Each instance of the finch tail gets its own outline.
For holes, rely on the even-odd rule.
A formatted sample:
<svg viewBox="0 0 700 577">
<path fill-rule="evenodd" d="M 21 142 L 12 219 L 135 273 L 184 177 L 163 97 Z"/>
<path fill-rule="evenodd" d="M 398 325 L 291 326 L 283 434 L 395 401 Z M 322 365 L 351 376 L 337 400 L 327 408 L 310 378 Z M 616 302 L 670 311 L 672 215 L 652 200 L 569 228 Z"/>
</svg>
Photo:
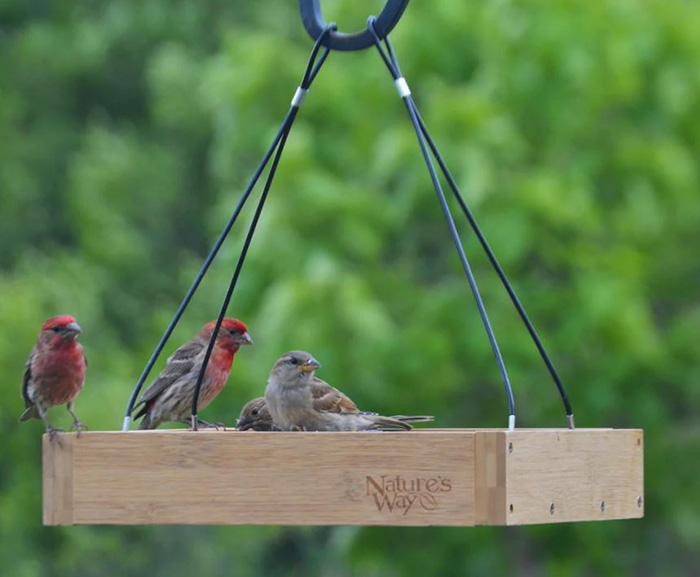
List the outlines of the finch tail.
<svg viewBox="0 0 700 577">
<path fill-rule="evenodd" d="M 146 406 L 144 406 L 133 416 L 133 420 L 137 420 L 142 417 L 142 416 L 147 415 L 147 410 Z"/>
<path fill-rule="evenodd" d="M 27 421 L 31 419 L 41 419 L 41 417 L 36 406 L 37 405 L 32 405 L 27 408 L 19 418 L 19 421 L 22 422 Z"/>
<path fill-rule="evenodd" d="M 417 423 L 434 422 L 434 416 L 421 415 L 417 416 L 412 416 L 396 415 L 389 418 L 391 418 L 405 423 Z"/>
<path fill-rule="evenodd" d="M 373 424 L 367 429 L 371 430 L 392 431 L 407 431 L 413 428 L 410 424 L 392 417 L 374 416 L 369 417 Z"/>
<path fill-rule="evenodd" d="M 139 430 L 147 430 L 156 429 L 161 422 L 154 422 L 151 417 L 151 413 L 146 412 L 142 420 L 139 425 Z"/>
</svg>

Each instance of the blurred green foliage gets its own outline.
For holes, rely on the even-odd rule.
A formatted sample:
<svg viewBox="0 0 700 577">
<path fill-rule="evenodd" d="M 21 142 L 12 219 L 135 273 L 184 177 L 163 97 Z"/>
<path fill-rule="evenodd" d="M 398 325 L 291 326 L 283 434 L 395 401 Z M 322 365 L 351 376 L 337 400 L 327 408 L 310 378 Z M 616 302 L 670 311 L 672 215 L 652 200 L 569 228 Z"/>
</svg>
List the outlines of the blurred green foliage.
<svg viewBox="0 0 700 577">
<path fill-rule="evenodd" d="M 0 388 L 0 568 L 17 577 L 80 575 L 364 575 L 692 575 L 700 564 L 700 428 L 700 298 L 700 4 L 685 1 L 413 0 L 392 38 L 421 111 L 479 221 L 539 329 L 567 385 L 579 426 L 644 427 L 646 434 L 646 519 L 639 521 L 505 529 L 450 529 L 211 527 L 42 528 L 40 422 L 18 426 L 22 367 L 43 319 L 56 313 L 74 313 L 85 330 L 82 339 L 90 360 L 87 385 L 75 408 L 92 429 L 118 429 L 132 385 L 283 117 L 311 47 L 292 0 L 111 0 L 7 0 L 0 2 Z M 504 426 L 507 408 L 495 364 L 403 107 L 375 50 L 331 55 L 315 84 L 293 130 L 230 312 L 246 320 L 257 345 L 238 355 L 230 385 L 202 418 L 233 422 L 243 401 L 261 392 L 270 366 L 279 354 L 292 347 L 311 350 L 324 364 L 322 377 L 344 388 L 362 407 L 389 413 L 435 413 L 438 426 Z M 462 218 L 458 220 L 512 377 L 522 426 L 562 426 L 565 415 L 546 370 Z M 166 349 L 171 351 L 217 314 L 245 229 L 237 227 Z M 345 30 L 358 29 L 382 2 L 323 0 L 325 16 Z M 68 424 L 66 411 L 55 410 L 54 422 Z"/>
</svg>

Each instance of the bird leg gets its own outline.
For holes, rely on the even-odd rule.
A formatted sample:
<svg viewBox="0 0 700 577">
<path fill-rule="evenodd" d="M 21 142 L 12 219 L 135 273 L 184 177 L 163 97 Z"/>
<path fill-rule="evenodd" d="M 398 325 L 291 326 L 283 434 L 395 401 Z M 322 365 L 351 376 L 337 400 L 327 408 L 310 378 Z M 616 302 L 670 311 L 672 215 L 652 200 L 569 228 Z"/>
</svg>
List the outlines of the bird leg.
<svg viewBox="0 0 700 577">
<path fill-rule="evenodd" d="M 38 412 L 46 427 L 46 432 L 49 436 L 49 440 L 52 442 L 56 442 L 60 445 L 60 441 L 58 433 L 63 431 L 62 429 L 56 428 L 51 425 L 48 418 L 48 414 L 46 410 L 42 408 L 37 404 L 36 407 Z"/>
<path fill-rule="evenodd" d="M 217 430 L 221 429 L 226 430 L 226 426 L 224 423 L 216 422 L 212 423 L 205 421 L 199 420 L 198 422 L 199 426 L 203 427 L 204 428 L 214 428 Z"/>
<path fill-rule="evenodd" d="M 205 428 L 213 428 L 217 430 L 221 429 L 226 430 L 227 426 L 223 423 L 218 422 L 214 423 L 206 422 L 208 421 L 198 420 L 198 427 Z M 191 430 L 192 424 L 191 419 L 179 419 L 178 421 L 189 425 Z"/>
<path fill-rule="evenodd" d="M 71 430 L 77 429 L 77 435 L 79 438 L 83 430 L 88 430 L 88 427 L 84 425 L 80 422 L 73 409 L 73 401 L 67 402 L 67 409 L 70 414 L 74 420 L 72 427 L 71 425 Z"/>
</svg>

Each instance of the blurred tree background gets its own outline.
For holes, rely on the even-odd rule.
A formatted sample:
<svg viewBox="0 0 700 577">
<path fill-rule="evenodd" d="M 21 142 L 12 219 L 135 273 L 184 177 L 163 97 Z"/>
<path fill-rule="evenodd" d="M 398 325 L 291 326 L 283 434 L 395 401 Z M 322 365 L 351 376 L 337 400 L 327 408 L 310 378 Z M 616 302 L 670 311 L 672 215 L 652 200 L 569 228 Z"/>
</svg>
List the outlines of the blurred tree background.
<svg viewBox="0 0 700 577">
<path fill-rule="evenodd" d="M 92 429 L 118 429 L 133 384 L 287 110 L 311 47 L 293 0 L 111 0 L 5 0 L 0 2 L 0 388 L 0 566 L 16 577 L 87 575 L 325 575 L 667 575 L 694 574 L 700 564 L 700 345 L 700 34 L 700 4 L 681 0 L 542 0 L 413 0 L 392 38 L 423 116 L 563 375 L 580 426 L 644 427 L 646 435 L 646 519 L 634 521 L 507 529 L 204 527 L 41 527 L 41 423 L 18 425 L 23 364 L 45 317 L 66 312 L 78 317 L 91 367 L 75 410 Z M 321 376 L 345 390 L 363 407 L 388 413 L 435 413 L 438 426 L 505 426 L 506 407 L 498 372 L 403 107 L 376 51 L 332 54 L 313 87 L 294 127 L 230 312 L 247 321 L 256 344 L 237 357 L 230 385 L 202 417 L 232 423 L 245 400 L 261 393 L 271 363 L 289 347 L 309 349 L 325 364 Z M 460 215 L 460 226 L 513 381 L 521 426 L 563 426 L 565 417 L 554 386 L 494 274 Z M 244 226 L 237 227 L 165 351 L 171 351 L 216 315 L 242 241 Z M 384 3 L 367 0 L 323 0 L 324 15 L 345 30 L 359 29 Z M 65 410 L 54 411 L 55 424 L 69 424 Z"/>
</svg>

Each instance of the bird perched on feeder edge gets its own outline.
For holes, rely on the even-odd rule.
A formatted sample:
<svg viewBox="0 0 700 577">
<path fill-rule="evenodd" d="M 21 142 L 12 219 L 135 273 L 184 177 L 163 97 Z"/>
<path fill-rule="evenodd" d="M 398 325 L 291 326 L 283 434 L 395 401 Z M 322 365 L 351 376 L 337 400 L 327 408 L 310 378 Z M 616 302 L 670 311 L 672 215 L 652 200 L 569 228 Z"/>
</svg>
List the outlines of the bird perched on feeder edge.
<svg viewBox="0 0 700 577">
<path fill-rule="evenodd" d="M 85 380 L 87 361 L 81 345 L 76 341 L 81 329 L 73 316 L 61 315 L 50 318 L 43 324 L 35 345 L 26 361 L 22 389 L 22 394 L 26 409 L 18 420 L 43 419 L 47 432 L 52 440 L 56 438 L 56 434 L 60 429 L 52 427 L 48 419 L 48 408 L 65 404 L 74 421 L 72 428 L 77 428 L 78 436 L 85 427 L 78 419 L 73 409 L 74 401 L 81 391 Z"/>
<path fill-rule="evenodd" d="M 241 431 L 253 430 L 258 431 L 280 431 L 275 425 L 264 397 L 260 397 L 251 400 L 242 409 L 237 422 L 236 428 Z M 319 398 L 324 395 L 324 388 L 327 393 L 329 387 L 338 394 L 346 398 L 351 402 L 347 396 L 315 376 L 312 385 L 313 389 L 312 394 Z M 405 423 L 428 422 L 432 422 L 435 418 L 431 416 L 409 416 L 397 415 L 388 417 Z M 376 413 L 368 412 L 361 412 L 365 415 L 376 415 Z"/>
<path fill-rule="evenodd" d="M 259 397 L 248 402 L 242 409 L 236 424 L 236 429 L 243 431 L 249 430 L 262 431 L 269 431 L 278 430 L 274 425 L 273 419 L 267 406 L 264 397 Z"/>
<path fill-rule="evenodd" d="M 142 406 L 134 418 L 143 417 L 139 429 L 155 429 L 162 423 L 168 421 L 189 423 L 192 403 L 197 381 L 216 322 L 212 320 L 191 340 L 180 347 L 169 357 L 165 367 L 144 394 L 136 407 Z M 253 342 L 243 321 L 232 318 L 225 318 L 222 322 L 205 373 L 200 390 L 199 409 L 204 409 L 221 391 L 227 383 L 235 354 L 240 346 L 249 345 Z M 210 426 L 204 421 L 199 421 L 203 426 Z"/>
<path fill-rule="evenodd" d="M 403 417 L 386 417 L 373 413 L 361 412 L 350 398 L 334 387 L 315 377 L 315 371 L 322 365 L 306 351 L 292 351 L 282 356 L 274 365 L 269 378 L 265 393 L 265 402 L 274 423 L 280 430 L 293 431 L 367 431 L 375 430 L 394 431 L 404 431 L 413 429 L 409 422 L 432 421 L 434 417 L 422 416 Z"/>
</svg>

